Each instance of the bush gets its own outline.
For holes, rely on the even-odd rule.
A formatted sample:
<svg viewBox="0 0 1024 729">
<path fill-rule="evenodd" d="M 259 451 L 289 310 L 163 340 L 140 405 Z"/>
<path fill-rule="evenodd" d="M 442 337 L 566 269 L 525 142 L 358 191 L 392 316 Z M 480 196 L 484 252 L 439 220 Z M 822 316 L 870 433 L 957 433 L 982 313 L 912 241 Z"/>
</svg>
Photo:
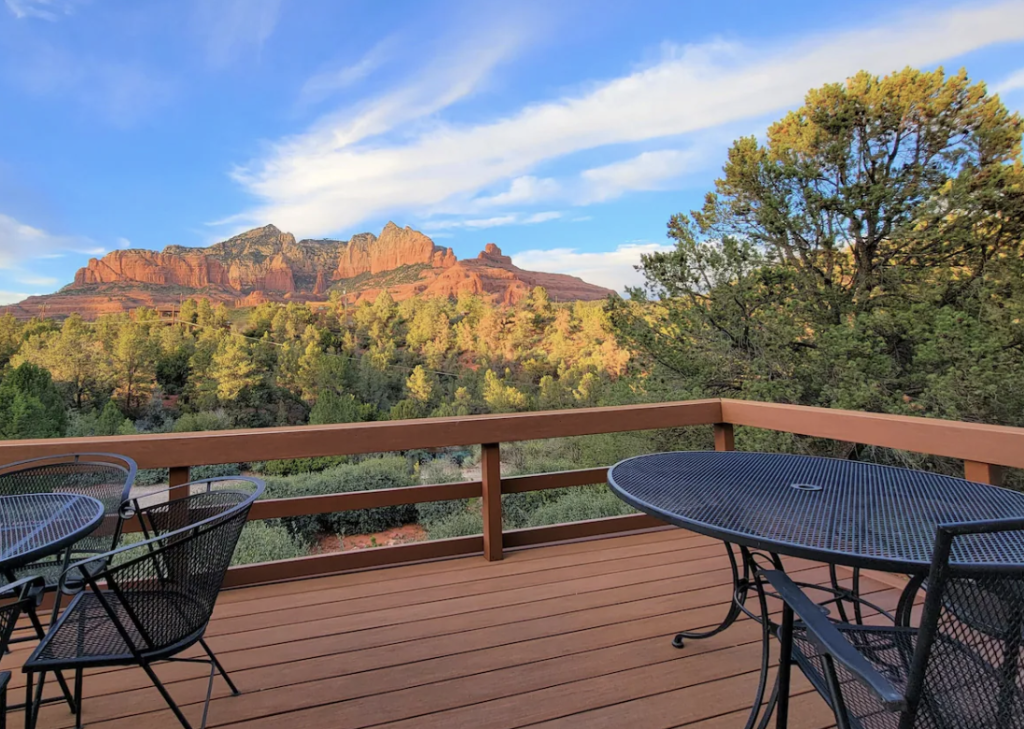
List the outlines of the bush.
<svg viewBox="0 0 1024 729">
<path fill-rule="evenodd" d="M 483 525 L 481 513 L 478 509 L 467 509 L 451 515 L 443 520 L 431 525 L 428 529 L 428 535 L 430 539 L 443 539 L 464 536 L 480 535 L 483 531 Z"/>
<path fill-rule="evenodd" d="M 270 476 L 287 476 L 319 472 L 349 462 L 348 456 L 326 456 L 320 457 L 277 460 L 251 463 L 252 472 Z"/>
<path fill-rule="evenodd" d="M 568 489 L 558 498 L 540 507 L 529 516 L 528 526 L 540 526 L 588 520 L 635 513 L 633 509 L 618 498 L 604 486 L 588 486 Z"/>
<path fill-rule="evenodd" d="M 308 549 L 294 539 L 285 527 L 260 521 L 247 523 L 242 531 L 231 564 L 247 564 L 282 560 L 308 555 Z"/>
<path fill-rule="evenodd" d="M 205 465 L 192 467 L 190 471 L 190 480 L 194 481 L 213 478 L 232 476 L 237 476 L 241 474 L 239 464 L 217 464 L 215 465 Z"/>
<path fill-rule="evenodd" d="M 341 493 L 402 487 L 414 485 L 416 481 L 403 457 L 386 457 L 365 460 L 359 463 L 336 466 L 321 472 L 267 479 L 267 498 L 283 498 Z M 416 521 L 417 515 L 415 505 L 400 505 L 362 510 L 283 518 L 282 522 L 294 538 L 306 543 L 313 543 L 322 536 L 336 534 L 364 534 L 376 532 Z"/>
<path fill-rule="evenodd" d="M 231 429 L 231 420 L 223 410 L 216 411 L 206 411 L 184 414 L 174 423 L 173 432 L 179 433 L 186 432 L 196 432 Z"/>
<path fill-rule="evenodd" d="M 424 484 L 440 484 L 461 482 L 465 480 L 461 470 L 452 458 L 438 458 L 424 463 L 420 469 L 420 481 Z M 451 500 L 447 501 L 421 503 L 416 505 L 418 523 L 429 526 L 445 520 L 453 515 L 466 510 L 466 500 Z"/>
</svg>

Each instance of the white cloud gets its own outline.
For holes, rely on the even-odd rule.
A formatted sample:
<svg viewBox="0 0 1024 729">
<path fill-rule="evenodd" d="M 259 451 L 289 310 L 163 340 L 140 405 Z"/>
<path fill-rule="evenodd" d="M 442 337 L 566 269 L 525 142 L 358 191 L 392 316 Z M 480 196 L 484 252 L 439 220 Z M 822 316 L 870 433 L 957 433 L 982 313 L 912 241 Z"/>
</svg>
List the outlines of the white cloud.
<svg viewBox="0 0 1024 729">
<path fill-rule="evenodd" d="M 246 54 L 254 52 L 258 55 L 264 44 L 274 32 L 279 16 L 281 0 L 197 0 L 194 6 L 193 25 L 199 35 L 204 41 L 207 59 L 213 67 L 227 66 Z"/>
<path fill-rule="evenodd" d="M 57 278 L 48 276 L 42 276 L 25 273 L 19 273 L 16 277 L 18 283 L 30 286 L 56 286 L 59 282 Z"/>
<path fill-rule="evenodd" d="M 29 260 L 53 257 L 62 252 L 92 253 L 96 249 L 88 239 L 76 236 L 62 236 L 49 233 L 41 229 L 24 224 L 7 215 L 0 214 L 0 270 L 6 270 L 23 272 L 23 265 Z M 31 283 L 28 279 L 18 279 L 23 283 Z"/>
<path fill-rule="evenodd" d="M 637 286 L 643 282 L 642 275 L 633 268 L 640 263 L 641 254 L 668 251 L 672 249 L 670 245 L 646 241 L 623 243 L 613 251 L 601 252 L 581 252 L 577 249 L 567 248 L 544 250 L 528 250 L 512 255 L 513 262 L 522 269 L 563 273 L 579 277 L 586 281 L 622 292 L 626 286 Z"/>
<path fill-rule="evenodd" d="M 551 178 L 539 178 L 532 176 L 522 176 L 513 179 L 506 191 L 489 197 L 478 197 L 473 201 L 479 208 L 498 207 L 529 204 L 552 199 L 563 194 L 562 184 Z"/>
<path fill-rule="evenodd" d="M 119 237 L 116 241 L 117 247 L 121 249 L 131 249 L 132 245 L 130 240 L 124 237 Z"/>
<path fill-rule="evenodd" d="M 580 174 L 584 185 L 580 203 L 602 202 L 619 196 L 628 191 L 655 190 L 660 189 L 667 183 L 683 175 L 688 170 L 704 162 L 699 150 L 665 150 L 645 152 L 635 157 L 600 167 L 585 170 Z"/>
<path fill-rule="evenodd" d="M 77 4 L 76 0 L 4 0 L 8 9 L 17 19 L 35 18 L 50 21 L 57 21 L 63 16 L 72 14 Z"/>
<path fill-rule="evenodd" d="M 299 96 L 300 104 L 316 103 L 339 91 L 351 86 L 366 78 L 387 62 L 394 48 L 396 40 L 396 36 L 390 36 L 376 44 L 356 62 L 324 70 L 310 77 L 302 86 Z"/>
<path fill-rule="evenodd" d="M 563 218 L 563 213 L 558 211 L 546 211 L 531 214 L 517 213 L 511 213 L 485 218 L 473 218 L 446 220 L 433 220 L 423 225 L 427 230 L 443 230 L 456 228 L 474 230 L 511 225 L 526 225 L 543 223 Z"/>
<path fill-rule="evenodd" d="M 1021 68 L 994 86 L 992 91 L 996 93 L 1002 94 L 1013 91 L 1024 89 L 1024 68 Z"/>
<path fill-rule="evenodd" d="M 527 106 L 503 118 L 465 125 L 428 119 L 481 87 L 490 71 L 520 48 L 522 39 L 501 23 L 500 32 L 469 34 L 465 43 L 431 64 L 410 84 L 372 100 L 362 107 L 328 114 L 305 133 L 272 144 L 267 155 L 235 171 L 234 178 L 262 202 L 255 208 L 227 219 L 236 224 L 270 221 L 302 235 L 342 230 L 369 218 L 396 213 L 477 212 L 481 206 L 473 199 L 483 191 L 507 183 L 509 196 L 516 194 L 512 180 L 529 178 L 538 165 L 576 152 L 605 146 L 671 138 L 773 113 L 798 104 L 808 89 L 844 78 L 861 69 L 883 74 L 907 65 L 926 66 L 996 43 L 1024 39 L 1024 3 L 1013 1 L 878 19 L 875 24 L 768 47 L 748 47 L 718 42 L 674 48 L 660 61 L 634 73 L 593 85 L 585 92 Z M 626 191 L 625 168 L 621 168 L 620 191 Z M 650 157 L 636 166 L 658 162 Z M 381 138 L 393 129 L 402 132 Z"/>
<path fill-rule="evenodd" d="M 17 303 L 23 300 L 33 294 L 11 292 L 7 291 L 0 291 L 0 305 L 7 305 Z"/>
</svg>

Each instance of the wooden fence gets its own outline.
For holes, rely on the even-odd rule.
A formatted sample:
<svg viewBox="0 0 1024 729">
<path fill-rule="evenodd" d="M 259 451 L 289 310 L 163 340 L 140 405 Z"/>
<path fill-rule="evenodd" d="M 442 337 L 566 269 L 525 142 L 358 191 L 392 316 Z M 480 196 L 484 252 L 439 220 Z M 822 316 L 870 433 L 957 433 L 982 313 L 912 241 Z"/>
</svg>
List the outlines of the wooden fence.
<svg viewBox="0 0 1024 729">
<path fill-rule="evenodd" d="M 753 427 L 955 458 L 964 461 L 967 479 L 999 484 L 1004 467 L 1024 468 L 1024 429 L 919 418 L 722 399 L 510 414 L 367 423 L 187 433 L 42 440 L 0 441 L 0 463 L 70 452 L 115 452 L 135 458 L 141 468 L 169 468 L 171 487 L 187 483 L 192 466 L 310 457 L 364 454 L 430 448 L 481 446 L 481 479 L 477 481 L 259 501 L 252 510 L 250 519 L 264 519 L 479 497 L 482 501 L 483 535 L 316 555 L 274 562 L 232 567 L 228 584 L 235 586 L 461 555 L 482 554 L 487 560 L 499 560 L 507 549 L 663 526 L 662 522 L 640 514 L 534 528 L 502 531 L 501 495 L 598 483 L 606 479 L 606 467 L 506 478 L 500 475 L 500 444 L 519 441 L 713 424 L 716 450 L 734 449 L 733 426 Z"/>
</svg>

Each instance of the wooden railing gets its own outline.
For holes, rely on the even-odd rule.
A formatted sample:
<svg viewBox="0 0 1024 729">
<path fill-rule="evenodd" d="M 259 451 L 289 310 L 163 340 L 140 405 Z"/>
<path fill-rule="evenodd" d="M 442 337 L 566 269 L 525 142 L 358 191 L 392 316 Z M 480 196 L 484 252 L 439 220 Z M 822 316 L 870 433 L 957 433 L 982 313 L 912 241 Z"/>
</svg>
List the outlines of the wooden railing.
<svg viewBox="0 0 1024 729">
<path fill-rule="evenodd" d="M 734 449 L 734 426 L 752 427 L 962 459 L 968 479 L 999 484 L 1004 467 L 1024 468 L 1024 429 L 909 417 L 731 400 L 709 400 L 512 414 L 370 423 L 168 434 L 0 442 L 0 463 L 69 452 L 100 451 L 120 453 L 134 458 L 141 468 L 169 468 L 171 487 L 187 483 L 192 466 L 310 457 L 364 454 L 430 448 L 481 446 L 481 479 L 476 481 L 259 501 L 252 510 L 250 519 L 264 519 L 469 498 L 481 498 L 483 535 L 316 555 L 230 569 L 229 585 L 249 584 L 460 555 L 482 554 L 489 560 L 499 560 L 506 549 L 662 526 L 662 522 L 640 514 L 534 528 L 502 531 L 501 495 L 598 483 L 606 479 L 606 467 L 506 478 L 500 475 L 500 443 L 712 424 L 716 450 Z"/>
</svg>

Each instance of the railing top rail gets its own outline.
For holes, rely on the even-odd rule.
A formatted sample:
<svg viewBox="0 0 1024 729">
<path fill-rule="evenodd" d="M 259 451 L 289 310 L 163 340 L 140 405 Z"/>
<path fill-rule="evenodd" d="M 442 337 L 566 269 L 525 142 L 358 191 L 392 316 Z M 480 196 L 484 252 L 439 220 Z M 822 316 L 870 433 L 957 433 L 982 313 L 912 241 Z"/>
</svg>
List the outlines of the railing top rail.
<svg viewBox="0 0 1024 729">
<path fill-rule="evenodd" d="M 79 450 L 110 450 L 132 457 L 141 468 L 177 467 L 338 455 L 345 455 L 473 445 L 664 428 L 715 423 L 722 417 L 719 399 L 550 411 L 363 423 L 122 436 L 9 441 L 0 441 L 0 463 Z"/>
<path fill-rule="evenodd" d="M 721 399 L 723 421 L 736 425 L 755 427 L 835 440 L 896 449 L 1017 468 L 1024 468 L 1024 428 L 928 418 L 726 399 Z"/>
</svg>

